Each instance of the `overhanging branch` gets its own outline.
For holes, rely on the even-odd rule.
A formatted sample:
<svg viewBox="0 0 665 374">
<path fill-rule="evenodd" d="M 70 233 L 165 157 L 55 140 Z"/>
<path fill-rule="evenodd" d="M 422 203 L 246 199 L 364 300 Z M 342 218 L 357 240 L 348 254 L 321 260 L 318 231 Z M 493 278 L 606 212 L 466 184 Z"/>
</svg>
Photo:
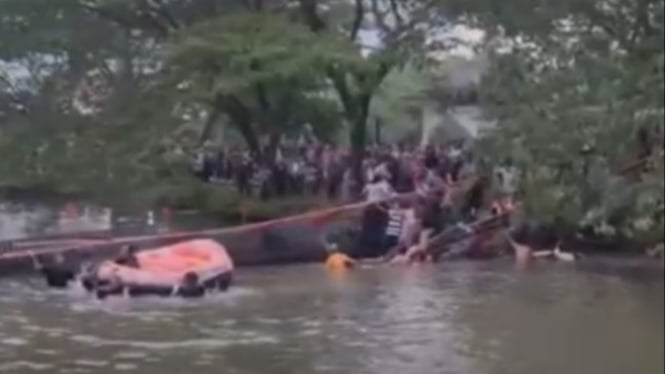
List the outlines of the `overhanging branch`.
<svg viewBox="0 0 665 374">
<path fill-rule="evenodd" d="M 363 22 L 365 15 L 364 0 L 355 0 L 355 13 L 350 35 L 350 40 L 355 41 L 357 37 Z"/>
</svg>

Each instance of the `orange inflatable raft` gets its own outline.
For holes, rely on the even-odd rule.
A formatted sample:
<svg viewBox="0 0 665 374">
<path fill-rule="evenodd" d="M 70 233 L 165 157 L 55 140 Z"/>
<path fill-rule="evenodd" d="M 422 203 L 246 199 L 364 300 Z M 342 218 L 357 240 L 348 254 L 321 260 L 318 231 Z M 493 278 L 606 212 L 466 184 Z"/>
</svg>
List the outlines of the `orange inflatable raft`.
<svg viewBox="0 0 665 374">
<path fill-rule="evenodd" d="M 185 242 L 156 249 L 143 251 L 136 255 L 139 267 L 135 268 L 119 265 L 112 261 L 107 261 L 100 264 L 95 273 L 95 284 L 119 283 L 123 286 L 133 289 L 155 290 L 155 294 L 161 294 L 182 284 L 186 274 L 196 274 L 199 284 L 208 289 L 226 289 L 230 281 L 234 265 L 224 246 L 212 240 L 203 239 Z"/>
</svg>

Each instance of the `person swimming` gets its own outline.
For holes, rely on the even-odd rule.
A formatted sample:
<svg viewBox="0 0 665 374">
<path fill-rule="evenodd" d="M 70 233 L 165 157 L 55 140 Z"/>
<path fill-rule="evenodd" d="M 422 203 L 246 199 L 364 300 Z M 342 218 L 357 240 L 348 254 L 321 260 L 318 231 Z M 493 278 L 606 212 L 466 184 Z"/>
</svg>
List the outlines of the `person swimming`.
<svg viewBox="0 0 665 374">
<path fill-rule="evenodd" d="M 110 280 L 96 286 L 95 291 L 97 298 L 101 300 L 105 299 L 109 296 L 114 295 L 129 295 L 129 289 L 123 284 L 121 279 L 116 275 L 114 275 L 108 279 Z"/>
<path fill-rule="evenodd" d="M 337 244 L 333 243 L 327 245 L 328 255 L 325 264 L 326 269 L 329 271 L 336 272 L 349 270 L 355 268 L 357 262 L 347 255 L 340 251 Z"/>
<path fill-rule="evenodd" d="M 138 269 L 140 266 L 139 262 L 136 256 L 137 248 L 135 245 L 130 244 L 122 247 L 119 255 L 114 262 L 119 265 Z"/>
<path fill-rule="evenodd" d="M 176 294 L 181 297 L 186 298 L 196 298 L 204 296 L 206 292 L 205 288 L 200 282 L 199 276 L 193 272 L 187 272 L 184 276 L 181 284 L 177 287 Z"/>
<path fill-rule="evenodd" d="M 70 282 L 76 278 L 76 271 L 66 263 L 64 256 L 60 253 L 53 254 L 52 263 L 48 264 L 42 264 L 34 254 L 30 253 L 35 269 L 41 273 L 49 287 L 56 288 L 67 288 Z"/>
<path fill-rule="evenodd" d="M 96 271 L 99 265 L 89 260 L 82 263 L 79 270 L 78 279 L 86 291 L 91 292 L 101 283 L 96 276 Z"/>
<path fill-rule="evenodd" d="M 162 286 L 140 285 L 124 285 L 119 277 L 113 277 L 106 283 L 99 286 L 96 290 L 97 297 L 102 300 L 110 296 L 119 296 L 135 298 L 138 297 L 148 297 L 152 296 L 165 297 L 178 296 L 184 298 L 196 298 L 203 297 L 206 292 L 205 287 L 200 283 L 199 276 L 193 272 L 185 274 L 180 284 L 170 289 Z"/>
</svg>

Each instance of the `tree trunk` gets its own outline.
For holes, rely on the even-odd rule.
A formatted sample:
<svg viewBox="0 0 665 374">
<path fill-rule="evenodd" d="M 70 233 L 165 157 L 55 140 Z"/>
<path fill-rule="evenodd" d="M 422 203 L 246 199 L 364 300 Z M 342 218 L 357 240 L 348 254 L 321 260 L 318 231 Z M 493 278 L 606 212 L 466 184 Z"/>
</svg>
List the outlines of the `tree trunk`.
<svg viewBox="0 0 665 374">
<path fill-rule="evenodd" d="M 209 114 L 199 139 L 198 144 L 200 147 L 209 139 L 213 129 L 218 120 L 221 113 L 217 109 L 213 107 L 210 114 Z"/>
<path fill-rule="evenodd" d="M 348 120 L 352 127 L 350 133 L 351 157 L 351 164 L 354 181 L 354 193 L 359 195 L 362 190 L 365 180 L 363 170 L 363 163 L 365 156 L 365 151 L 367 139 L 367 124 L 369 109 L 370 95 L 364 95 L 359 98 L 355 106 L 357 110 L 350 111 Z"/>
<path fill-rule="evenodd" d="M 381 119 L 376 117 L 374 126 L 375 134 L 375 143 L 378 145 L 382 144 L 382 126 L 383 124 Z"/>
<path fill-rule="evenodd" d="M 247 122 L 243 120 L 232 120 L 232 122 L 240 133 L 243 138 L 247 144 L 250 151 L 257 159 L 262 159 L 262 152 L 259 140 L 250 122 Z"/>
<path fill-rule="evenodd" d="M 261 159 L 262 157 L 262 152 L 258 136 L 255 129 L 252 124 L 252 118 L 251 113 L 243 104 L 240 100 L 232 96 L 220 96 L 216 98 L 214 105 L 217 111 L 226 113 L 229 117 L 233 126 L 237 129 L 245 141 L 250 151 L 256 158 Z"/>
</svg>

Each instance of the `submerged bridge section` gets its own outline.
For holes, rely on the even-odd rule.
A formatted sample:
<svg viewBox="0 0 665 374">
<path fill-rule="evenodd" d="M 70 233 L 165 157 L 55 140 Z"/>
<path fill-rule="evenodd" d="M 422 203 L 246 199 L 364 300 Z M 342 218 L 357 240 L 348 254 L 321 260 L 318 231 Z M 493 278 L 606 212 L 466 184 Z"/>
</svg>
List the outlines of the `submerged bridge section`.
<svg viewBox="0 0 665 374">
<path fill-rule="evenodd" d="M 63 239 L 59 241 L 55 240 L 43 247 L 24 247 L 0 253 L 0 277 L 24 273 L 32 271 L 32 255 L 50 255 L 61 252 L 71 263 L 78 263 L 82 261 L 106 258 L 114 256 L 122 245 L 129 244 L 137 245 L 141 249 L 149 249 L 172 244 L 182 241 L 205 238 L 214 240 L 224 245 L 238 266 L 279 264 L 321 261 L 327 256 L 322 240 L 324 234 L 333 230 L 343 233 L 340 245 L 345 249 L 350 249 L 354 231 L 358 229 L 361 215 L 366 203 L 345 206 L 311 212 L 291 217 L 235 227 L 191 232 L 170 233 L 144 236 L 137 236 L 103 239 L 91 239 L 87 242 L 74 242 Z M 476 178 L 470 178 L 457 185 L 453 192 L 453 201 L 458 204 Z M 398 198 L 412 198 L 413 194 L 406 194 Z"/>
</svg>

